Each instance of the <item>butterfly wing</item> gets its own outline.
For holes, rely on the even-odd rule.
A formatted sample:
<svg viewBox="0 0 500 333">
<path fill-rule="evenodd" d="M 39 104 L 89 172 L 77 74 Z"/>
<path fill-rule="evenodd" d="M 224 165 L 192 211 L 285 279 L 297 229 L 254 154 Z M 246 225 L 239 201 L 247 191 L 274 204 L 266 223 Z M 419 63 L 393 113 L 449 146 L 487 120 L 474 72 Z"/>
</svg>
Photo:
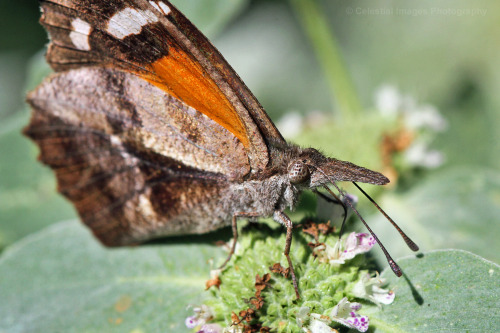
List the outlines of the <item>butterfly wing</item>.
<svg viewBox="0 0 500 333">
<path fill-rule="evenodd" d="M 45 80 L 27 99 L 34 111 L 30 124 L 24 132 L 40 145 L 40 159 L 55 170 L 60 191 L 73 202 L 82 219 L 103 243 L 110 245 L 125 245 L 164 235 L 201 233 L 216 229 L 227 222 L 227 214 L 217 206 L 229 182 L 242 180 L 248 173 L 263 170 L 269 161 L 266 140 L 284 141 L 255 98 L 208 40 L 179 12 L 167 1 L 146 1 L 54 0 L 42 2 L 42 23 L 52 36 L 46 59 L 58 73 Z"/>
<path fill-rule="evenodd" d="M 41 2 L 43 15 L 41 21 L 51 36 L 47 59 L 56 72 L 86 66 L 104 66 L 132 72 L 215 121 L 234 135 L 242 144 L 248 157 L 251 169 L 254 173 L 263 170 L 269 162 L 268 145 L 270 141 L 284 143 L 283 138 L 256 99 L 230 66 L 205 36 L 168 1 L 122 0 L 103 1 L 99 0 L 51 0 Z"/>
<path fill-rule="evenodd" d="M 40 145 L 40 159 L 55 170 L 58 181 L 59 191 L 72 201 L 83 220 L 103 243 L 109 245 L 125 245 L 164 235 L 202 233 L 216 229 L 227 222 L 227 218 L 217 205 L 231 177 L 237 177 L 249 171 L 248 160 L 243 146 L 230 132 L 216 122 L 164 92 L 164 91 L 135 75 L 110 69 L 96 67 L 73 70 L 51 76 L 27 97 L 34 111 L 30 124 L 24 132 Z M 231 150 L 231 155 L 223 154 Z"/>
<path fill-rule="evenodd" d="M 45 80 L 27 99 L 34 111 L 30 124 L 24 131 L 41 147 L 40 159 L 55 170 L 60 191 L 73 202 L 82 219 L 103 243 L 110 245 L 126 245 L 165 235 L 201 233 L 216 229 L 228 222 L 228 213 L 219 207 L 219 200 L 230 182 L 243 180 L 249 173 L 264 170 L 269 161 L 267 145 L 270 141 L 283 144 L 283 139 L 253 95 L 213 46 L 190 22 L 167 1 L 119 0 L 41 0 L 42 22 L 51 38 L 46 59 L 58 73 Z"/>
</svg>

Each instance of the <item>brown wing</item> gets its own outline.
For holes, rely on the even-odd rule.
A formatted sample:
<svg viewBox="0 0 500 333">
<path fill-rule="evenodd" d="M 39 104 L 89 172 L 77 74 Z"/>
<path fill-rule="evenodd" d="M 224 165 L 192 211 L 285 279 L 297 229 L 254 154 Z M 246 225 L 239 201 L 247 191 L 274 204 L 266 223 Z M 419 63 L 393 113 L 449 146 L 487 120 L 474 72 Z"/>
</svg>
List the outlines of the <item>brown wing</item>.
<svg viewBox="0 0 500 333">
<path fill-rule="evenodd" d="M 220 227 L 225 217 L 218 215 L 217 202 L 231 178 L 239 178 L 250 169 L 244 147 L 228 130 L 204 115 L 174 98 L 155 86 L 132 74 L 104 68 L 83 68 L 53 75 L 45 80 L 36 90 L 29 94 L 28 101 L 35 111 L 25 133 L 40 145 L 40 159 L 55 170 L 60 191 L 74 203 L 83 220 L 106 245 L 124 245 L 164 235 L 206 232 Z M 231 156 L 224 153 L 231 150 Z"/>
<path fill-rule="evenodd" d="M 269 140 L 285 142 L 261 106 L 239 77 L 207 39 L 173 6 L 167 1 L 123 0 L 54 0 L 42 2 L 43 15 L 41 21 L 50 33 L 51 37 L 47 59 L 54 69 L 61 71 L 71 68 L 96 65 L 113 67 L 132 72 L 160 88 L 169 94 L 209 117 L 232 133 L 245 147 L 253 171 L 263 170 L 269 162 L 267 144 Z"/>
</svg>

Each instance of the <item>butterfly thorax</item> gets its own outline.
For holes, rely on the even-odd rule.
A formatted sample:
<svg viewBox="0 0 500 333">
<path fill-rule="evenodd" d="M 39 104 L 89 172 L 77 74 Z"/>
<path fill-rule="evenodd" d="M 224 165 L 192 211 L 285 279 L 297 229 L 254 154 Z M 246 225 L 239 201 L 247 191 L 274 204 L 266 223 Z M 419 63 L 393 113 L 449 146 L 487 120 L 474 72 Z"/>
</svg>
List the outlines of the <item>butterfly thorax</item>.
<svg viewBox="0 0 500 333">
<path fill-rule="evenodd" d="M 224 206 L 228 214 L 227 219 L 238 213 L 251 213 L 256 216 L 265 217 L 269 217 L 273 215 L 275 211 L 282 211 L 287 208 L 294 209 L 299 199 L 301 192 L 312 187 L 310 183 L 309 172 L 307 168 L 302 169 L 303 177 L 297 181 L 296 174 L 296 170 L 292 170 L 297 161 L 328 160 L 320 153 L 314 149 L 304 149 L 295 145 L 270 142 L 270 163 L 267 168 L 250 176 L 247 180 L 231 183 L 224 201 Z"/>
<path fill-rule="evenodd" d="M 251 213 L 257 216 L 266 217 L 272 216 L 275 210 L 281 211 L 287 208 L 294 209 L 298 201 L 301 190 L 296 186 L 290 183 L 285 175 L 276 174 L 266 179 L 260 180 L 251 180 L 240 183 L 234 183 L 229 186 L 229 195 L 225 196 L 226 201 L 224 206 L 229 207 L 228 211 L 229 215 L 240 213 Z"/>
</svg>

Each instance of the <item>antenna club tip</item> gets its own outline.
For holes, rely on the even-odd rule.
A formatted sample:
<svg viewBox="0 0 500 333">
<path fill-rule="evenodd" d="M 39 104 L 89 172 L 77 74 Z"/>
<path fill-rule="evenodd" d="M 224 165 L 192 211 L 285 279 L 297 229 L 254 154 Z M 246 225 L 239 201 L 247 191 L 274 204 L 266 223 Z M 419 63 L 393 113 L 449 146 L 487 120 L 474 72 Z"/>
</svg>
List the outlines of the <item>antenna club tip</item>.
<svg viewBox="0 0 500 333">
<path fill-rule="evenodd" d="M 389 260 L 389 264 L 391 268 L 397 277 L 401 277 L 402 276 L 402 272 L 400 268 L 393 260 Z"/>
<path fill-rule="evenodd" d="M 410 239 L 407 237 L 406 236 L 405 240 L 408 246 L 411 250 L 415 252 L 419 251 L 419 246 Z"/>
</svg>

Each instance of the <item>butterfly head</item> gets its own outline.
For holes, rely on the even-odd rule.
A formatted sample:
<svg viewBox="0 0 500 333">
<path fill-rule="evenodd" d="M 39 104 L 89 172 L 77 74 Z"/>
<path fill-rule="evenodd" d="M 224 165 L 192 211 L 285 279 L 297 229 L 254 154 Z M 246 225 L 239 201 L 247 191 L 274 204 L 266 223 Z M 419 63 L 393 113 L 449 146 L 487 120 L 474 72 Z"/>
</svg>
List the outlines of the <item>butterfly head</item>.
<svg viewBox="0 0 500 333">
<path fill-rule="evenodd" d="M 352 163 L 331 158 L 328 158 L 312 147 L 301 151 L 299 155 L 291 160 L 288 166 L 287 173 L 290 183 L 302 187 L 313 188 L 334 182 L 343 181 L 360 182 L 381 185 L 387 184 L 390 181 L 382 174 L 356 165 Z"/>
</svg>

